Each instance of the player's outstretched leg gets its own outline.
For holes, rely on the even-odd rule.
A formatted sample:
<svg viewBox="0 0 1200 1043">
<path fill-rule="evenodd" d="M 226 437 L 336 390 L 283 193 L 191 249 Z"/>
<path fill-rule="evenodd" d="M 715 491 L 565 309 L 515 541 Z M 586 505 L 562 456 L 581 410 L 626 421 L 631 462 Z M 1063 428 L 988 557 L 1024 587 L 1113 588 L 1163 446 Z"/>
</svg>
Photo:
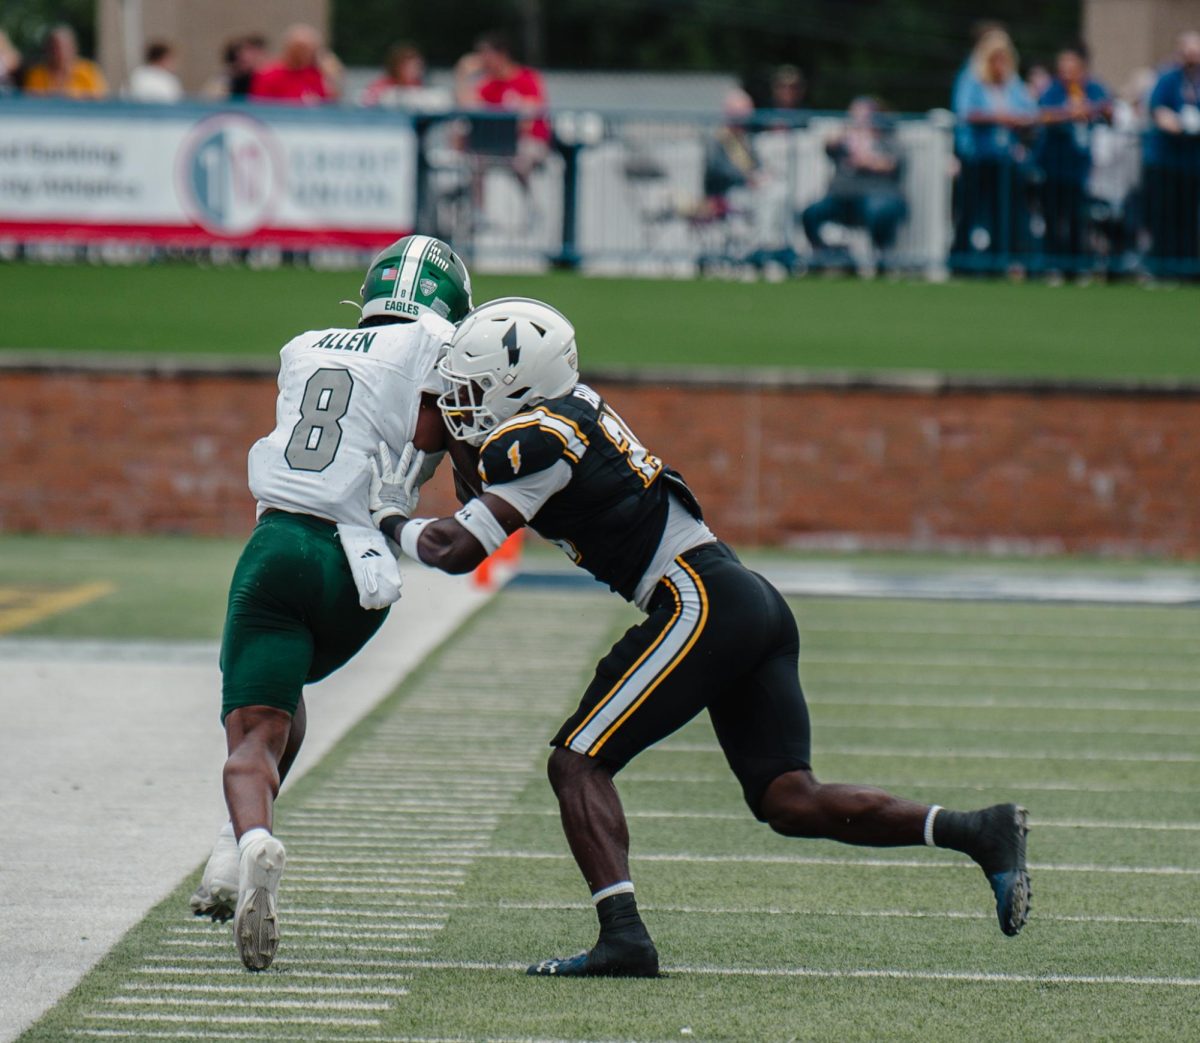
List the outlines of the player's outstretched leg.
<svg viewBox="0 0 1200 1043">
<path fill-rule="evenodd" d="M 626 819 L 609 770 L 597 760 L 559 747 L 550 757 L 549 777 L 559 801 L 562 823 L 573 854 L 590 888 L 600 923 L 599 937 L 593 948 L 572 956 L 547 959 L 528 967 L 529 975 L 564 977 L 596 976 L 617 977 L 655 977 L 659 976 L 658 953 L 638 911 L 628 868 L 629 837 Z"/>
<path fill-rule="evenodd" d="M 226 822 L 219 832 L 202 876 L 201 882 L 188 903 L 196 917 L 210 917 L 215 922 L 226 922 L 233 918 L 238 899 L 239 879 L 239 853 L 232 822 Z"/>
<path fill-rule="evenodd" d="M 277 891 L 287 859 L 282 843 L 265 829 L 253 829 L 244 834 L 240 841 L 239 894 L 234 925 L 234 935 L 239 956 L 246 967 L 254 971 L 266 970 L 271 964 L 278 948 L 279 934 L 277 910 Z"/>
<path fill-rule="evenodd" d="M 981 866 L 993 891 L 1000 928 L 1007 935 L 1017 935 L 1028 919 L 1032 888 L 1026 862 L 1027 811 L 1016 804 L 1003 804 L 975 811 L 957 812 L 900 799 L 880 789 L 846 784 L 821 784 L 809 771 L 792 771 L 776 777 L 766 789 L 759 814 L 775 831 L 788 836 L 829 839 L 862 846 L 900 846 L 924 844 L 960 851 L 970 856 Z"/>
</svg>

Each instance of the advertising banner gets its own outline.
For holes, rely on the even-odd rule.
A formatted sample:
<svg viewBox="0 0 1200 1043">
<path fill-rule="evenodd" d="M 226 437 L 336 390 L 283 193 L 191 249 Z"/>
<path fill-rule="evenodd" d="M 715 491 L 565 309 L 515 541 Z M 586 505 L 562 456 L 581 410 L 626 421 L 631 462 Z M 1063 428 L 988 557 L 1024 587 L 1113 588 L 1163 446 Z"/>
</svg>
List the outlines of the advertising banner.
<svg viewBox="0 0 1200 1043">
<path fill-rule="evenodd" d="M 155 242 L 173 246 L 266 245 L 303 249 L 325 246 L 374 248 L 411 231 L 415 223 L 417 138 L 407 118 L 392 112 L 264 106 L 162 106 L 13 99 L 0 101 L 0 239 Z"/>
</svg>

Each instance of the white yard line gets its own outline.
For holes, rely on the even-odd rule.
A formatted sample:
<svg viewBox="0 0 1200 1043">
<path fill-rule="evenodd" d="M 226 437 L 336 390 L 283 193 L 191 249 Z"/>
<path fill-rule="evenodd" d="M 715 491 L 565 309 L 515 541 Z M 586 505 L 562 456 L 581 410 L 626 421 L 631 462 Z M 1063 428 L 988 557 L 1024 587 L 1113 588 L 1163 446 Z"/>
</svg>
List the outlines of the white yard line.
<svg viewBox="0 0 1200 1043">
<path fill-rule="evenodd" d="M 824 622 L 811 618 L 811 614 L 800 613 L 801 633 L 825 633 L 855 636 L 859 641 L 875 635 L 896 635 L 935 638 L 956 637 L 987 640 L 991 639 L 1006 651 L 1005 644 L 1022 643 L 1031 638 L 1052 641 L 1058 639 L 1077 639 L 1091 646 L 1115 640 L 1134 642 L 1142 648 L 1149 643 L 1176 641 L 1185 645 L 1185 653 L 1190 653 L 1195 647 L 1195 634 L 1186 630 L 1172 632 L 1159 629 L 1137 630 L 1098 626 L 1094 628 L 1031 625 L 1022 627 L 1014 616 L 1021 610 L 1015 609 L 1012 617 L 992 625 L 961 625 L 956 621 L 933 623 L 885 624 L 876 619 L 868 619 L 861 615 L 853 622 Z"/>
<path fill-rule="evenodd" d="M 1040 761 L 1073 762 L 1188 763 L 1200 763 L 1200 754 L 1183 752 L 1139 753 L 1099 752 L 1066 752 L 1011 750 L 961 750 L 945 749 L 933 750 L 843 745 L 821 745 L 819 753 L 826 756 L 854 756 L 888 758 L 935 759 L 1033 760 Z M 720 747 L 714 743 L 668 742 L 657 748 L 662 753 L 724 755 Z"/>
<path fill-rule="evenodd" d="M 231 978 L 234 985 L 246 980 L 246 971 L 241 967 L 231 967 L 227 960 L 224 967 L 203 967 L 164 963 L 143 965 L 133 969 L 128 973 L 152 976 L 157 980 L 144 986 L 152 990 L 158 987 L 163 975 Z M 400 980 L 411 980 L 413 975 L 388 971 L 376 972 L 358 970 L 352 971 L 323 971 L 299 970 L 296 965 L 292 965 L 289 972 L 296 977 L 305 979 L 388 983 Z M 162 982 L 164 987 L 170 987 L 170 982 Z M 124 988 L 133 988 L 128 982 Z M 210 986 L 219 989 L 221 985 Z M 373 989 L 374 985 L 363 987 Z"/>
<path fill-rule="evenodd" d="M 1043 712 L 1078 712 L 1094 716 L 1112 713 L 1200 713 L 1200 706 L 1181 700 L 1174 702 L 1154 702 L 1146 700 L 1105 700 L 1073 699 L 1047 700 L 1009 699 L 966 694 L 962 697 L 931 698 L 927 696 L 909 697 L 866 697 L 856 694 L 838 694 L 845 686 L 839 683 L 828 691 L 809 693 L 810 701 L 819 712 L 831 711 L 848 707 L 865 707 L 885 709 L 942 709 L 958 711 L 993 711 L 1028 710 Z M 925 685 L 912 685 L 921 689 Z"/>
<path fill-rule="evenodd" d="M 1117 976 L 1056 974 L 1048 975 L 962 971 L 923 971 L 894 968 L 848 968 L 844 969 L 794 968 L 769 968 L 703 965 L 679 965 L 664 968 L 669 973 L 720 976 L 789 977 L 839 979 L 889 979 L 931 981 L 957 981 L 986 984 L 996 983 L 1003 984 L 1129 985 L 1190 988 L 1200 987 L 1200 978 L 1151 976 Z M 491 972 L 525 970 L 525 964 L 481 961 L 399 960 L 397 966 L 418 969 L 469 970 Z"/>
<path fill-rule="evenodd" d="M 1010 672 L 1045 671 L 1060 674 L 1106 673 L 1119 677 L 1143 678 L 1147 675 L 1193 676 L 1195 667 L 1191 665 L 1166 665 L 1149 656 L 1127 656 L 1121 658 L 1122 668 L 1105 669 L 1090 650 L 1068 654 L 1024 651 L 1014 656 L 1010 650 L 997 650 L 993 652 L 938 652 L 930 649 L 910 653 L 894 648 L 869 652 L 827 650 L 802 652 L 802 662 L 815 665 L 866 666 L 883 671 L 895 668 L 945 668 Z"/>
<path fill-rule="evenodd" d="M 258 1035 L 243 1032 L 223 1033 L 208 1031 L 184 1031 L 109 1029 L 84 1028 L 73 1030 L 73 1034 L 94 1038 L 115 1038 L 205 1040 L 264 1041 L 266 1043 L 284 1043 L 278 1033 Z M 479 1043 L 476 1037 L 414 1036 L 402 1035 L 364 1035 L 356 1032 L 351 1038 L 345 1035 L 327 1036 L 306 1032 L 304 1036 L 305 1043 L 347 1043 L 348 1038 L 354 1043 Z M 505 1037 L 488 1034 L 487 1043 L 626 1043 L 622 1041 L 593 1040 L 582 1037 L 573 1037 L 569 1040 L 542 1036 Z"/>
<path fill-rule="evenodd" d="M 87 1015 L 92 1019 L 133 1022 L 137 1023 L 148 1022 L 185 1023 L 197 1021 L 196 1015 L 165 1012 L 118 1012 L 98 1011 Z M 376 1027 L 382 1022 L 379 1018 L 345 1017 L 340 1016 L 318 1017 L 297 1014 L 289 1016 L 288 1021 L 294 1024 L 319 1026 Z M 203 1015 L 203 1020 L 208 1023 L 231 1025 L 278 1025 L 278 1017 L 226 1014 L 209 1012 Z"/>
<path fill-rule="evenodd" d="M 974 868 L 974 863 L 965 858 L 953 861 L 936 859 L 889 859 L 862 857 L 788 856 L 744 854 L 645 853 L 634 853 L 633 860 L 638 863 L 747 864 L 881 868 L 950 869 Z M 1039 872 L 1064 872 L 1127 875 L 1176 876 L 1200 876 L 1200 868 L 1176 866 L 1109 866 L 1086 863 L 1029 863 L 1029 870 Z M 509 851 L 490 851 L 481 856 L 490 860 L 561 861 L 570 859 L 570 854 L 557 852 Z"/>
<path fill-rule="evenodd" d="M 285 999 L 275 998 L 272 992 L 260 991 L 254 1002 L 255 1007 L 268 1009 L 322 1011 L 385 1011 L 391 1008 L 391 1003 L 366 1000 Z M 124 994 L 104 998 L 102 1002 L 114 1005 L 134 1005 L 142 1007 L 215 1007 L 227 1010 L 230 1006 L 228 998 L 221 996 L 193 996 L 179 997 L 152 995 L 128 996 Z"/>
<path fill-rule="evenodd" d="M 1170 787 L 1147 785 L 1088 783 L 1070 783 L 1021 779 L 1018 784 L 1021 791 L 1080 793 L 1144 793 L 1195 796 L 1197 790 L 1196 786 Z M 681 785 L 715 784 L 737 791 L 736 779 L 726 770 L 715 769 L 711 774 L 664 773 L 642 773 L 635 766 L 619 777 L 622 783 L 635 783 Z M 936 781 L 901 779 L 890 780 L 873 776 L 870 784 L 899 790 L 932 789 L 944 792 L 957 790 L 989 793 L 1006 792 L 1013 786 L 1008 781 L 983 783 L 943 780 Z"/>
<path fill-rule="evenodd" d="M 1041 722 L 1032 723 L 1026 718 L 1019 724 L 1004 725 L 993 722 L 966 725 L 958 722 L 896 721 L 873 722 L 858 716 L 852 720 L 834 720 L 826 707 L 819 722 L 821 733 L 832 729 L 859 730 L 876 728 L 889 731 L 911 731 L 926 734 L 951 735 L 959 733 L 1016 734 L 1028 737 L 1032 732 L 1041 737 L 1050 735 L 1095 736 L 1144 736 L 1158 738 L 1200 737 L 1200 730 L 1181 727 L 1147 727 L 1125 722 L 1106 728 L 1048 726 Z"/>
<path fill-rule="evenodd" d="M 0 864 L 0 893 L 24 896 L 5 910 L 5 930 L 0 933 L 0 964 L 10 985 L 0 1006 L 0 1042 L 13 1039 L 64 994 L 134 924 L 204 858 L 225 814 L 220 790 L 223 738 L 218 718 L 220 686 L 215 644 L 24 640 L 0 639 L 5 684 L 0 685 L 0 712 L 5 722 L 5 754 L 0 759 L 0 833 L 6 853 Z M 414 567 L 406 571 L 405 594 L 376 638 L 350 665 L 308 691 L 309 733 L 292 778 L 297 778 L 487 598 L 467 583 Z M 45 887 L 46 866 L 55 866 L 55 887 Z"/>
<path fill-rule="evenodd" d="M 770 906 L 720 907 L 675 905 L 639 902 L 639 908 L 646 912 L 705 916 L 714 915 L 745 916 L 749 915 L 790 916 L 841 919 L 978 920 L 992 922 L 996 913 L 989 911 L 840 910 L 818 909 L 789 909 Z M 1138 916 L 1049 914 L 1040 912 L 1035 915 L 1038 922 L 1126 925 L 1139 924 L 1188 927 L 1200 925 L 1200 917 L 1152 917 Z M 541 901 L 529 902 L 502 900 L 496 903 L 465 903 L 463 909 L 584 911 L 592 909 L 590 903 Z"/>
<path fill-rule="evenodd" d="M 1045 828 L 1152 831 L 1175 831 L 1200 832 L 1200 822 L 1155 822 L 1108 820 L 1066 820 L 1044 819 L 1034 817 L 1031 824 L 1039 830 Z M 625 812 L 628 819 L 669 819 L 737 821 L 758 825 L 748 811 L 732 812 L 673 810 L 643 810 Z M 520 808 L 509 813 L 515 817 L 559 817 L 557 809 L 530 809 Z"/>
<path fill-rule="evenodd" d="M 199 993 L 224 996 L 245 994 L 249 996 L 299 994 L 303 995 L 350 996 L 407 995 L 409 990 L 405 988 L 389 988 L 376 980 L 369 984 L 329 986 L 316 985 L 311 982 L 303 985 L 287 985 L 271 980 L 252 986 L 240 984 L 236 981 L 219 983 L 153 982 L 125 982 L 120 988 L 125 992 L 150 992 Z M 245 971 L 236 971 L 242 981 L 246 978 Z"/>
<path fill-rule="evenodd" d="M 231 967 L 228 948 L 220 952 L 199 953 L 187 952 L 153 953 L 146 956 L 147 962 L 132 972 L 141 973 L 155 967 L 165 966 L 173 968 L 190 966 L 195 969 L 184 973 L 206 976 L 210 973 L 223 973 L 232 969 L 237 974 L 244 977 L 245 971 L 237 966 Z M 291 971 L 301 977 L 314 973 L 304 968 L 344 968 L 346 964 L 344 947 L 338 947 L 339 956 L 329 957 L 295 954 L 288 960 Z M 355 957 L 354 967 L 383 969 L 395 967 L 392 960 L 369 960 Z"/>
<path fill-rule="evenodd" d="M 1067 690 L 1073 692 L 1097 692 L 1114 691 L 1136 693 L 1176 692 L 1193 696 L 1197 689 L 1195 680 L 1187 680 L 1177 684 L 1161 680 L 1145 681 L 1133 679 L 1120 683 L 1112 683 L 1110 673 L 1084 679 L 1050 679 L 1033 674 L 1008 683 L 983 679 L 979 670 L 968 671 L 971 676 L 966 680 L 959 676 L 943 677 L 924 671 L 913 671 L 910 679 L 893 669 L 880 669 L 878 678 L 864 678 L 865 670 L 837 671 L 827 683 L 829 687 L 838 690 L 867 687 L 877 688 L 883 686 L 890 690 L 915 689 L 920 692 L 930 688 L 951 688 L 960 692 L 1011 691 L 1021 693 L 1040 690 Z M 800 662 L 802 680 L 807 662 L 802 652 Z"/>
</svg>

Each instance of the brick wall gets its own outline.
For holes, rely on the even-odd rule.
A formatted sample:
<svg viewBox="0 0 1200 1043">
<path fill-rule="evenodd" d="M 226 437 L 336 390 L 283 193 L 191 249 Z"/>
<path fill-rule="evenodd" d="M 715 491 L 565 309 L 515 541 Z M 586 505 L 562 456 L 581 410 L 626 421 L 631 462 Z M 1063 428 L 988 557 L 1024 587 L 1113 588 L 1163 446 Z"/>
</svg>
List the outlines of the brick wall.
<svg viewBox="0 0 1200 1043">
<path fill-rule="evenodd" d="M 649 447 L 683 472 L 702 499 L 713 527 L 734 544 L 842 544 L 882 547 L 990 547 L 1200 557 L 1200 389 L 955 386 L 933 379 L 897 384 L 754 378 L 732 387 L 661 373 L 652 383 L 618 376 L 594 381 Z M 245 450 L 273 424 L 274 377 L 261 369 L 227 372 L 133 365 L 90 371 L 79 366 L 13 365 L 0 372 L 0 531 L 243 534 L 251 527 L 254 508 L 245 487 Z M 452 502 L 448 481 L 440 475 L 421 512 L 444 512 Z"/>
</svg>

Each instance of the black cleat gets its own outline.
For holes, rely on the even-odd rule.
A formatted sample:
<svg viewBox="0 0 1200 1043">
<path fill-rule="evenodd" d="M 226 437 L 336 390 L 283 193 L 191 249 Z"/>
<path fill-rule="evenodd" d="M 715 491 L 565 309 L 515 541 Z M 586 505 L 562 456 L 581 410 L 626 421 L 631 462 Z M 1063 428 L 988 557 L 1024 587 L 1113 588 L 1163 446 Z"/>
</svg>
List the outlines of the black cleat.
<svg viewBox="0 0 1200 1043">
<path fill-rule="evenodd" d="M 1026 864 L 1026 837 L 1028 830 L 1028 814 L 1025 808 L 1015 804 L 1001 804 L 978 811 L 978 841 L 973 856 L 982 868 L 993 890 L 1000 928 L 1006 936 L 1016 936 L 1027 922 L 1031 901 L 1031 883 Z"/>
<path fill-rule="evenodd" d="M 529 967 L 526 974 L 534 976 L 577 977 L 636 977 L 649 978 L 660 977 L 657 950 L 647 934 L 643 937 L 627 938 L 600 938 L 593 949 L 572 956 L 547 959 Z"/>
</svg>

